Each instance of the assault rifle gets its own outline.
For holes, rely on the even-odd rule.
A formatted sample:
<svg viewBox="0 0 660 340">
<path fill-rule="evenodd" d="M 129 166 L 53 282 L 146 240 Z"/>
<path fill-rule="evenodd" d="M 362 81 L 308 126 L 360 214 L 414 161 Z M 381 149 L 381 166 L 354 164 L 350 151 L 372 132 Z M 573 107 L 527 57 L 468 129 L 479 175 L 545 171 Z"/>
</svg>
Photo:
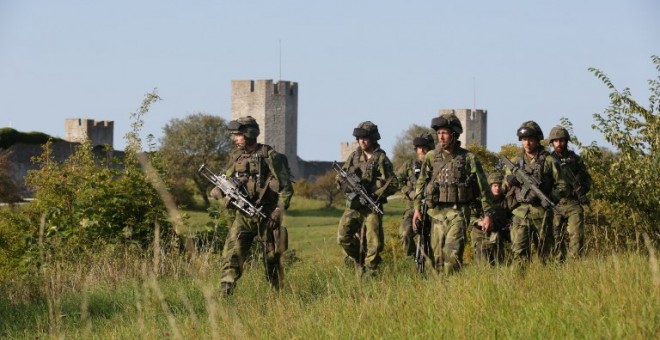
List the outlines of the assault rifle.
<svg viewBox="0 0 660 340">
<path fill-rule="evenodd" d="M 359 178 L 353 173 L 349 173 L 340 167 L 338 163 L 335 160 L 333 163 L 333 169 L 340 175 L 342 179 L 346 181 L 351 190 L 351 192 L 347 194 L 347 199 L 351 201 L 356 198 L 358 198 L 361 204 L 370 208 L 374 212 L 383 215 L 383 212 L 378 205 L 376 201 L 374 201 L 361 183 Z"/>
<path fill-rule="evenodd" d="M 561 162 L 561 168 L 573 189 L 574 194 L 576 195 L 579 203 L 583 205 L 587 205 L 591 209 L 590 201 L 585 194 L 581 194 L 582 190 L 582 185 L 581 183 L 571 169 L 568 164 Z"/>
<path fill-rule="evenodd" d="M 258 207 L 251 203 L 248 199 L 249 196 L 244 186 L 234 178 L 229 178 L 224 174 L 218 176 L 203 164 L 202 164 L 198 171 L 199 171 L 200 175 L 208 180 L 222 191 L 223 194 L 228 198 L 230 203 L 247 215 L 251 217 L 257 215 L 265 219 L 269 218 L 261 211 L 263 207 Z"/>
<path fill-rule="evenodd" d="M 428 224 L 427 206 L 424 199 L 422 203 L 420 210 L 422 217 L 418 224 L 417 233 L 419 234 L 416 245 L 415 260 L 418 273 L 425 273 L 425 264 L 427 258 L 431 258 L 429 254 L 430 254 L 431 245 L 430 238 L 430 232 Z"/>
<path fill-rule="evenodd" d="M 542 206 L 546 209 L 551 209 L 556 212 L 556 207 L 554 203 L 539 189 L 540 184 L 541 184 L 540 180 L 534 177 L 530 176 L 517 166 L 512 163 L 507 157 L 502 156 L 500 159 L 504 164 L 518 180 L 521 184 L 521 196 L 525 197 L 530 190 L 540 201 Z"/>
</svg>

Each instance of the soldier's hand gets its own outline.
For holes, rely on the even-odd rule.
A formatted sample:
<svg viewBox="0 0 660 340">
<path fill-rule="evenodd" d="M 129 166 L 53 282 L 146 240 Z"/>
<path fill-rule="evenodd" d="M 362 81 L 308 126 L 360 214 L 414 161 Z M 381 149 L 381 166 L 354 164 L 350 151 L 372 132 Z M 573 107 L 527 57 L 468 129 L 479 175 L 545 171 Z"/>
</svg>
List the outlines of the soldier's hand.
<svg viewBox="0 0 660 340">
<path fill-rule="evenodd" d="M 339 181 L 339 185 L 342 191 L 342 192 L 347 193 L 353 192 L 347 180 L 343 179 L 340 179 Z"/>
<path fill-rule="evenodd" d="M 210 197 L 214 199 L 218 200 L 223 196 L 222 192 L 218 187 L 214 187 L 209 194 Z"/>
<path fill-rule="evenodd" d="M 422 222 L 422 217 L 421 213 L 419 209 L 415 209 L 413 214 L 412 221 L 413 221 L 412 226 L 414 232 L 417 232 L 418 229 L 418 222 Z M 419 226 L 420 228 L 421 226 L 421 225 Z"/>
<path fill-rule="evenodd" d="M 483 219 L 482 223 L 481 223 L 483 231 L 488 232 L 493 228 L 493 225 L 491 216 L 487 215 L 483 218 Z"/>
</svg>

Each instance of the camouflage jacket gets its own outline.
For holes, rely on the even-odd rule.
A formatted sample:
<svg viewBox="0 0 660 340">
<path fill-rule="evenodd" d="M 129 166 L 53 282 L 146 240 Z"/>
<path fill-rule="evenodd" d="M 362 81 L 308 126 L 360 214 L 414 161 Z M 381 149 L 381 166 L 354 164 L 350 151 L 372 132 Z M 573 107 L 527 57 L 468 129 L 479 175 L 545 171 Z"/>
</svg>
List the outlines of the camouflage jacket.
<svg viewBox="0 0 660 340">
<path fill-rule="evenodd" d="M 429 151 L 426 155 L 422 165 L 420 174 L 416 184 L 416 190 L 414 198 L 414 205 L 415 209 L 420 209 L 422 201 L 425 197 L 435 201 L 433 193 L 438 191 L 442 192 L 443 186 L 447 187 L 464 185 L 468 191 L 473 191 L 469 194 L 474 198 L 472 199 L 460 200 L 456 202 L 468 204 L 475 198 L 479 197 L 484 212 L 489 215 L 493 215 L 492 198 L 492 194 L 489 187 L 486 176 L 479 161 L 475 155 L 462 147 L 456 146 L 451 153 L 447 153 L 442 150 L 437 149 Z M 450 169 L 457 172 L 463 180 L 460 180 L 456 183 L 448 183 L 440 177 L 447 172 L 443 171 L 443 169 Z M 440 163 L 445 164 L 442 170 L 433 168 Z"/>
<path fill-rule="evenodd" d="M 403 194 L 403 198 L 408 202 L 408 207 L 412 209 L 415 194 L 416 184 L 421 168 L 422 162 L 416 159 L 410 159 L 401 166 L 396 173 L 398 179 L 401 186 L 401 193 Z"/>
<path fill-rule="evenodd" d="M 226 177 L 236 177 L 244 184 L 249 194 L 249 199 L 254 203 L 272 207 L 276 205 L 281 205 L 285 208 L 288 208 L 293 193 L 293 189 L 291 181 L 291 174 L 286 156 L 275 151 L 272 147 L 262 144 L 258 144 L 252 152 L 236 149 L 229 155 L 229 161 L 225 173 Z"/>
<path fill-rule="evenodd" d="M 581 191 L 582 195 L 586 194 L 591 188 L 592 184 L 592 179 L 586 168 L 585 164 L 577 154 L 571 150 L 566 150 L 564 155 L 560 155 L 553 151 L 552 154 L 560 163 L 566 184 L 568 193 L 566 198 L 576 200 L 578 197 L 578 191 Z"/>
<path fill-rule="evenodd" d="M 385 152 L 379 148 L 373 151 L 371 158 L 367 159 L 365 155 L 359 147 L 349 155 L 342 168 L 347 172 L 355 174 L 360 179 L 363 186 L 374 198 L 379 198 L 379 203 L 387 203 L 387 197 L 395 193 L 399 190 L 399 182 L 394 172 L 392 164 Z M 338 187 L 340 183 L 340 179 L 338 175 L 336 179 Z"/>
<path fill-rule="evenodd" d="M 557 202 L 567 194 L 566 185 L 558 160 L 541 147 L 539 149 L 534 157 L 529 157 L 524 151 L 512 161 L 516 165 L 530 176 L 538 178 L 541 182 L 539 189 L 553 202 Z M 540 201 L 534 197 L 533 193 L 529 190 L 523 198 L 521 183 L 509 188 L 509 183 L 505 181 L 504 187 L 507 192 L 507 200 L 510 209 L 514 210 L 520 204 L 529 204 L 535 206 L 540 206 Z M 512 174 L 511 170 L 506 168 L 506 177 Z"/>
</svg>

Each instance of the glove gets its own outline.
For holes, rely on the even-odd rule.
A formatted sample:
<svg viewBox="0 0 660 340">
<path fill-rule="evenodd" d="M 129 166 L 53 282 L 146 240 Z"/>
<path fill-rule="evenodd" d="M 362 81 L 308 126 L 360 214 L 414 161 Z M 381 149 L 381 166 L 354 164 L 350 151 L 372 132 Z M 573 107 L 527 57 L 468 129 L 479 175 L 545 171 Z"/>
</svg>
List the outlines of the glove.
<svg viewBox="0 0 660 340">
<path fill-rule="evenodd" d="M 506 178 L 506 180 L 509 186 L 511 187 L 520 185 L 520 183 L 516 176 L 514 175 L 508 175 Z"/>
</svg>

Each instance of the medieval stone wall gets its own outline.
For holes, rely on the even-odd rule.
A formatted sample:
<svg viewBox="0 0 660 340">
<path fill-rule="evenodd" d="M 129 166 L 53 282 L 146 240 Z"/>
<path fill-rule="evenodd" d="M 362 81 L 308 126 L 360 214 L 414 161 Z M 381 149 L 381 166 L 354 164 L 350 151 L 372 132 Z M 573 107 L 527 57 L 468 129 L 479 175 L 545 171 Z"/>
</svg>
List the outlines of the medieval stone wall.
<svg viewBox="0 0 660 340">
<path fill-rule="evenodd" d="M 302 176 L 297 160 L 297 128 L 298 84 L 290 81 L 280 81 L 275 83 L 271 80 L 232 80 L 232 86 L 231 115 L 233 119 L 250 115 L 255 118 L 260 127 L 260 134 L 256 141 L 272 146 L 277 151 L 286 155 L 289 161 L 289 165 L 295 177 Z"/>
<path fill-rule="evenodd" d="M 109 145 L 112 149 L 113 145 L 114 121 L 97 121 L 89 119 L 70 118 L 65 120 L 65 134 L 64 139 L 72 143 L 81 143 L 88 137 L 92 146 Z"/>
</svg>

